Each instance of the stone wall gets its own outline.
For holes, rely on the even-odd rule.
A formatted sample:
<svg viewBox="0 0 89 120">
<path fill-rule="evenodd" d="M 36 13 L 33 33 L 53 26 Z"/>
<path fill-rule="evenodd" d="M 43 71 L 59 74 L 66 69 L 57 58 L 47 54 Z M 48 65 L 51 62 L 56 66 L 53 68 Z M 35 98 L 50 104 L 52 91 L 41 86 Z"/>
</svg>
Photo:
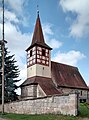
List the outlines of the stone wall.
<svg viewBox="0 0 89 120">
<path fill-rule="evenodd" d="M 78 89 L 65 88 L 61 88 L 61 89 L 63 92 L 63 93 L 67 94 L 72 92 L 76 92 L 76 90 L 79 94 L 79 99 L 85 99 L 87 102 L 88 98 L 89 94 L 88 96 L 88 90 Z"/>
<path fill-rule="evenodd" d="M 78 95 L 74 93 L 73 94 L 58 96 L 59 95 L 54 96 L 50 96 L 42 98 L 32 99 L 25 100 L 16 102 L 9 103 L 4 105 L 5 111 L 6 113 L 10 113 L 25 114 L 49 114 L 49 113 L 53 114 L 57 114 L 72 115 L 76 116 L 78 112 Z M 0 104 L 0 112 L 2 107 Z"/>
<path fill-rule="evenodd" d="M 28 99 L 32 98 L 30 99 L 40 97 L 45 97 L 46 95 L 40 86 L 41 85 L 27 85 L 29 86 L 25 86 L 21 87 L 21 96 L 23 99 L 30 98 Z"/>
<path fill-rule="evenodd" d="M 31 85 L 27 86 L 21 87 L 21 96 L 24 97 L 34 98 L 37 97 L 37 85 Z"/>
</svg>

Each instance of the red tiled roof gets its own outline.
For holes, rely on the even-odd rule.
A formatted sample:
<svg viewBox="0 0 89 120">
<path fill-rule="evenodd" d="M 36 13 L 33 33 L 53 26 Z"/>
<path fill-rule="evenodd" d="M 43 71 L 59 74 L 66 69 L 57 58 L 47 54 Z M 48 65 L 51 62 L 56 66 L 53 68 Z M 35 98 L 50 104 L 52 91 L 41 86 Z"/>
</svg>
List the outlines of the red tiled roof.
<svg viewBox="0 0 89 120">
<path fill-rule="evenodd" d="M 37 18 L 35 27 L 33 36 L 31 46 L 29 48 L 28 47 L 26 51 L 35 45 L 37 45 L 42 46 L 51 50 L 52 48 L 49 47 L 45 42 L 42 30 L 40 19 L 39 15 L 39 13 Z"/>
<path fill-rule="evenodd" d="M 33 84 L 39 84 L 44 92 L 45 92 L 46 95 L 51 95 L 58 94 L 62 94 L 62 91 L 57 89 L 51 78 L 39 77 L 35 76 L 37 77 L 34 77 L 30 78 L 25 81 L 24 82 L 21 86 L 21 87 Z"/>
<path fill-rule="evenodd" d="M 66 87 L 79 88 L 80 90 L 80 88 L 84 89 L 88 89 L 88 88 L 84 80 L 79 72 L 77 67 L 75 67 L 64 64 L 53 62 L 51 62 L 52 69 L 51 67 L 51 69 L 52 73 L 51 71 L 52 76 L 52 80 L 56 82 L 55 83 L 58 85 L 56 86 L 62 87 Z"/>
</svg>

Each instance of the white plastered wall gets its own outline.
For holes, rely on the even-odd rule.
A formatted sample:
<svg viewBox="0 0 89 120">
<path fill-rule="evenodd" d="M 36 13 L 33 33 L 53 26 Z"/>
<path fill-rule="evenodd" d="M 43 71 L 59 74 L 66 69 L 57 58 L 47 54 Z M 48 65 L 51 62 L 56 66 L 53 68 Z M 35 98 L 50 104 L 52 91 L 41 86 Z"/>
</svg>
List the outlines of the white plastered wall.
<svg viewBox="0 0 89 120">
<path fill-rule="evenodd" d="M 36 64 L 28 68 L 27 69 L 27 78 L 33 77 L 34 76 L 38 76 L 51 78 L 51 72 L 50 67 L 38 64 Z"/>
<path fill-rule="evenodd" d="M 39 84 L 37 87 L 37 97 L 43 97 L 47 95 L 45 93 L 40 86 Z"/>
</svg>

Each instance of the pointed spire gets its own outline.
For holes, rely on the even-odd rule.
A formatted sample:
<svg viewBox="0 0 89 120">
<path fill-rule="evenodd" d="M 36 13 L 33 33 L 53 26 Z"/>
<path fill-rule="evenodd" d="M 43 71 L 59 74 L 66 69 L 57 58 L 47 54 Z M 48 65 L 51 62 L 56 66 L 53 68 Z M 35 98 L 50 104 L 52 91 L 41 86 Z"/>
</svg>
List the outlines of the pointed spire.
<svg viewBox="0 0 89 120">
<path fill-rule="evenodd" d="M 32 44 L 36 43 L 40 43 L 45 44 L 44 38 L 41 25 L 39 14 L 39 10 L 37 13 L 38 13 L 37 16 L 36 24 L 35 27 L 32 41 Z"/>
<path fill-rule="evenodd" d="M 42 29 L 41 22 L 40 22 L 39 9 L 37 12 L 37 18 L 36 22 L 33 36 L 31 45 L 27 50 L 31 48 L 31 47 L 35 45 L 42 46 L 51 50 L 52 48 L 49 47 L 45 42 Z"/>
</svg>

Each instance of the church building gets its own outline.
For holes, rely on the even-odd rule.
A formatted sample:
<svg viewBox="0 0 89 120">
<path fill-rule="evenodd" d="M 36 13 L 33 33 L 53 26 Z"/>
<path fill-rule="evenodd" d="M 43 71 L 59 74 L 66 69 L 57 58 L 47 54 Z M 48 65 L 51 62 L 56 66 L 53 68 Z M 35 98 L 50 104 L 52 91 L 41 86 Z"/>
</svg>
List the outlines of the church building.
<svg viewBox="0 0 89 120">
<path fill-rule="evenodd" d="M 31 45 L 26 49 L 27 55 L 27 79 L 22 83 L 20 87 L 21 87 L 21 95 L 22 99 L 26 99 L 42 97 L 49 96 L 57 95 L 68 94 L 72 92 L 79 92 L 79 97 L 81 101 L 85 101 L 89 99 L 88 96 L 89 89 L 79 71 L 77 67 L 72 66 L 60 63 L 54 62 L 56 61 L 51 61 L 51 52 L 52 48 L 48 46 L 45 42 L 43 33 L 41 24 L 40 19 L 39 13 L 38 12 L 36 23 L 32 40 Z"/>
</svg>

